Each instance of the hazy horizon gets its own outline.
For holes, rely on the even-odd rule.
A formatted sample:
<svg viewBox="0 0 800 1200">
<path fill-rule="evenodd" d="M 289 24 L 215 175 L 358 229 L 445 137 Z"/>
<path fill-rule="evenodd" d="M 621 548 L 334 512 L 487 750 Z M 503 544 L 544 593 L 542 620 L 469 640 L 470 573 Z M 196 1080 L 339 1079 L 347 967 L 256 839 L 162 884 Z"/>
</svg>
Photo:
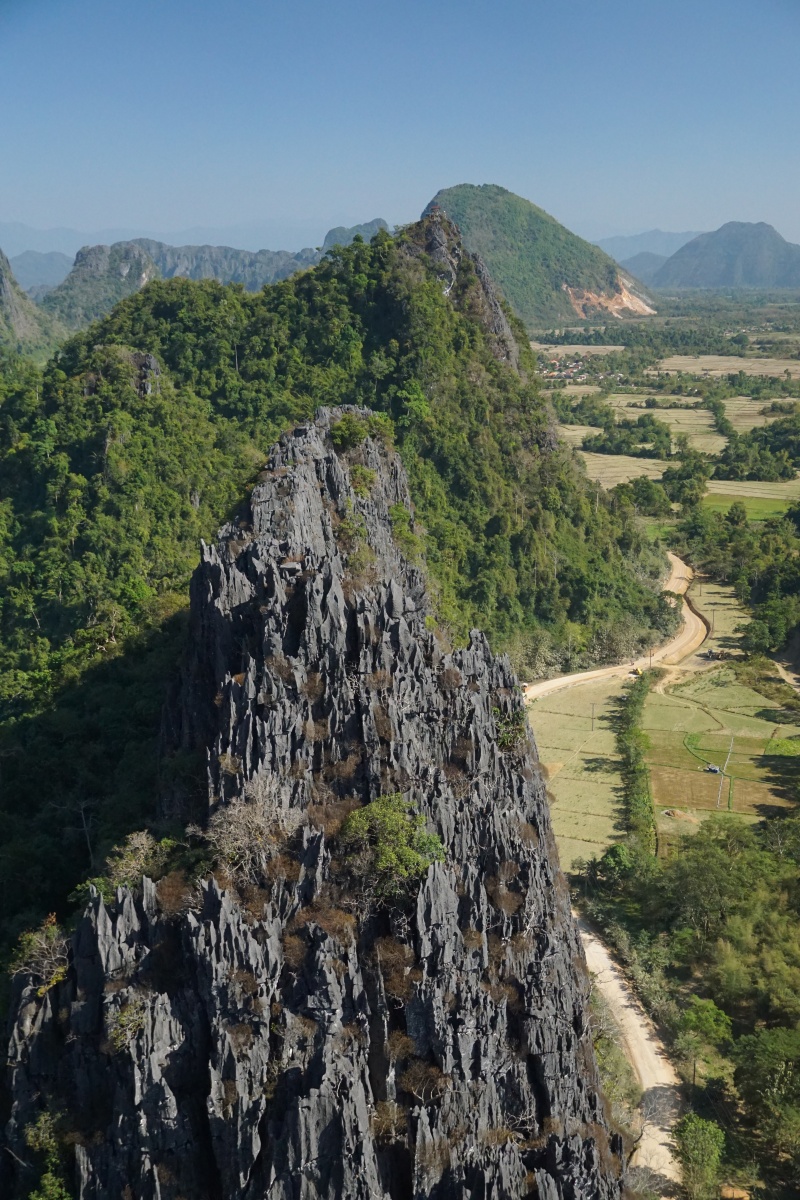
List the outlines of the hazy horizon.
<svg viewBox="0 0 800 1200">
<path fill-rule="evenodd" d="M 800 215 L 795 204 L 800 165 L 785 149 L 793 143 L 799 84 L 794 64 L 800 40 L 800 11 L 787 0 L 768 0 L 763 4 L 673 1 L 668 10 L 617 0 L 600 7 L 586 0 L 556 6 L 511 0 L 492 5 L 444 0 L 433 10 L 417 1 L 375 8 L 362 0 L 349 0 L 335 11 L 316 0 L 267 6 L 236 0 L 222 12 L 206 0 L 109 6 L 101 0 L 7 0 L 0 10 L 0 96 L 12 117 L 0 137 L 4 168 L 0 182 L 0 221 L 39 229 L 156 233 L 173 240 L 220 240 L 247 248 L 291 249 L 320 244 L 328 228 L 383 217 L 390 225 L 415 219 L 436 190 L 462 182 L 495 182 L 533 201 L 577 233 L 592 240 L 650 231 L 713 230 L 729 220 L 769 222 L 789 241 L 800 241 Z"/>
</svg>

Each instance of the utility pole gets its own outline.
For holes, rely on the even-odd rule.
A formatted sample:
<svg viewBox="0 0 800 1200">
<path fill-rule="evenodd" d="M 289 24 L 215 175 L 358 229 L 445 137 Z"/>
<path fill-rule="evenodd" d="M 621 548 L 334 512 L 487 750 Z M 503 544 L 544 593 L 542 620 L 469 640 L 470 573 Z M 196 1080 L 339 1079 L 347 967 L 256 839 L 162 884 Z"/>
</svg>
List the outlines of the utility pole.
<svg viewBox="0 0 800 1200">
<path fill-rule="evenodd" d="M 592 702 L 591 730 L 594 731 L 595 711 L 595 702 Z"/>
<path fill-rule="evenodd" d="M 716 604 L 712 604 L 712 622 L 711 635 L 714 636 L 715 626 L 715 616 Z"/>
</svg>

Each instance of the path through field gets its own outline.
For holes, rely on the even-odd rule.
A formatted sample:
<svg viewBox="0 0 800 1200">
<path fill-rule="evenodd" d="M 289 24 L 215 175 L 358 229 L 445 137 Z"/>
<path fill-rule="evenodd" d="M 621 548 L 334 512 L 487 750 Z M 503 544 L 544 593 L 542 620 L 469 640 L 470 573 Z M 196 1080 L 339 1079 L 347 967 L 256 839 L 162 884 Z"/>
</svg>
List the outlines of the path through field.
<svg viewBox="0 0 800 1200">
<path fill-rule="evenodd" d="M 680 1177 L 672 1149 L 671 1131 L 680 1110 L 679 1080 L 667 1058 L 657 1033 L 620 969 L 585 919 L 578 917 L 578 925 L 588 965 L 619 1026 L 622 1043 L 643 1090 L 642 1113 L 646 1116 L 644 1130 L 632 1164 L 647 1167 L 663 1180 L 666 1189 Z M 695 653 L 707 636 L 708 627 L 703 618 L 682 598 L 683 624 L 676 636 L 652 654 L 652 665 L 673 666 Z M 631 673 L 631 662 L 573 674 L 528 685 L 524 690 L 527 701 L 533 701 L 569 688 L 622 678 Z M 692 578 L 692 569 L 675 555 L 670 553 L 670 574 L 664 589 L 684 597 Z M 651 659 L 648 655 L 639 659 L 635 665 L 643 669 L 650 665 Z"/>
</svg>

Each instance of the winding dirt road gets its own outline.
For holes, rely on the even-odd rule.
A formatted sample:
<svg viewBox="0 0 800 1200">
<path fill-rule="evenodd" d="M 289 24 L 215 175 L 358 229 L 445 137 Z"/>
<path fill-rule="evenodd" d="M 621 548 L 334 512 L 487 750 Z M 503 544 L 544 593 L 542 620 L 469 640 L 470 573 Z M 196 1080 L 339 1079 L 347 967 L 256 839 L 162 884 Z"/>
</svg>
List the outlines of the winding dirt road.
<svg viewBox="0 0 800 1200">
<path fill-rule="evenodd" d="M 642 1107 L 643 1129 L 632 1164 L 648 1168 L 663 1180 L 662 1194 L 669 1194 L 671 1183 L 679 1181 L 680 1175 L 672 1147 L 671 1132 L 680 1110 L 679 1079 L 665 1053 L 655 1028 L 619 967 L 584 918 L 576 917 L 588 966 L 619 1027 L 621 1041 L 643 1091 Z M 675 666 L 697 651 L 707 636 L 708 626 L 698 613 L 682 598 L 683 625 L 674 638 L 634 664 L 643 670 L 651 665 Z M 626 663 L 572 674 L 526 686 L 523 690 L 528 701 L 588 682 L 625 676 L 631 672 L 631 663 Z M 692 568 L 670 552 L 670 573 L 664 589 L 684 597 L 693 576 Z"/>
<path fill-rule="evenodd" d="M 679 1078 L 667 1057 L 655 1027 L 631 989 L 622 972 L 584 918 L 576 917 L 588 967 L 595 979 L 595 984 L 608 1004 L 619 1029 L 623 1049 L 636 1074 L 643 1093 L 641 1108 L 643 1120 L 642 1132 L 631 1165 L 646 1167 L 664 1180 L 676 1182 L 681 1178 L 672 1148 L 671 1131 L 680 1112 Z"/>
<path fill-rule="evenodd" d="M 682 602 L 683 625 L 675 637 L 652 652 L 652 665 L 676 665 L 697 650 L 707 636 L 707 626 L 700 616 L 692 609 L 684 598 Z M 625 676 L 631 672 L 630 661 L 621 664 L 570 674 L 523 686 L 525 700 L 530 701 L 557 691 L 586 682 Z M 663 590 L 676 593 L 683 597 L 693 577 L 693 570 L 675 555 L 669 552 L 671 570 Z M 645 655 L 635 661 L 635 666 L 645 670 L 651 663 L 651 655 Z"/>
</svg>

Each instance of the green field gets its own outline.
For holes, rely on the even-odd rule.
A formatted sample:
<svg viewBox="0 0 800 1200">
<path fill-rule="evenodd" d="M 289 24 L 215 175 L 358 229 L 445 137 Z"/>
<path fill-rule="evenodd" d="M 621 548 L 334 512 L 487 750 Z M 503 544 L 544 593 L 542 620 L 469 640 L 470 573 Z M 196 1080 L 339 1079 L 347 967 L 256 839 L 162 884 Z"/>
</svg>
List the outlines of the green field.
<svg viewBox="0 0 800 1200">
<path fill-rule="evenodd" d="M 644 475 L 652 479 L 659 479 L 669 464 L 665 460 L 642 458 L 625 455 L 609 455 L 578 451 L 584 461 L 589 478 L 600 483 L 605 487 L 610 489 L 620 483 Z M 561 426 L 561 430 L 575 427 Z"/>
<path fill-rule="evenodd" d="M 650 743 L 647 756 L 662 848 L 681 833 L 688 831 L 711 813 L 732 813 L 752 822 L 795 806 L 800 778 L 800 715 L 784 711 L 781 705 L 739 682 L 732 668 L 723 664 L 691 675 L 681 683 L 649 694 L 642 724 Z M 727 589 L 705 584 L 702 610 L 711 612 L 710 596 L 716 596 L 715 636 L 706 643 L 716 649 L 723 647 L 735 655 L 738 636 L 733 630 L 741 615 Z M 722 768 L 723 774 L 710 773 L 706 768 L 712 765 Z"/>
<path fill-rule="evenodd" d="M 749 520 L 758 521 L 781 515 L 785 512 L 792 501 L 785 499 L 709 493 L 703 498 L 703 506 L 714 512 L 726 513 L 734 502 L 738 501 L 744 504 Z"/>
<path fill-rule="evenodd" d="M 529 706 L 529 715 L 547 780 L 552 820 L 563 868 L 569 870 L 575 860 L 600 855 L 619 835 L 621 781 L 610 718 L 614 703 L 622 693 L 622 680 L 610 680 L 580 685 L 535 701 Z M 592 705 L 595 717 L 592 731 Z"/>
</svg>

